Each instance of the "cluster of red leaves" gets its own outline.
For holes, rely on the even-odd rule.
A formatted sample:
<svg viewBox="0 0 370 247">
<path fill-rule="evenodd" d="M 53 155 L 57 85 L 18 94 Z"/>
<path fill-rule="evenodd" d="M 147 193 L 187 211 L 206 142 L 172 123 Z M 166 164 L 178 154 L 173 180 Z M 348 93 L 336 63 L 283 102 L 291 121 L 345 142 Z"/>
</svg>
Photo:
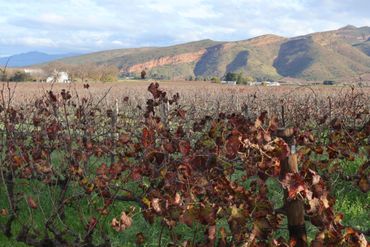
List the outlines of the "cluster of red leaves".
<svg viewBox="0 0 370 247">
<path fill-rule="evenodd" d="M 161 90 L 158 83 L 152 83 L 147 90 L 153 95 L 146 103 L 143 124 L 130 130 L 115 128 L 115 134 L 108 131 L 115 116 L 113 110 L 107 109 L 106 113 L 93 105 L 91 101 L 83 98 L 79 104 L 74 102 L 70 93 L 64 89 L 59 96 L 50 91 L 46 98 L 36 101 L 28 123 L 31 127 L 29 133 L 17 134 L 16 125 L 24 121 L 24 115 L 10 107 L 6 112 L 6 127 L 12 139 L 8 141 L 7 156 L 8 171 L 18 178 L 41 181 L 47 185 L 61 187 L 61 192 L 68 186 L 79 186 L 85 197 L 94 202 L 99 197 L 101 203 L 94 206 L 96 215 L 85 222 L 87 239 L 104 221 L 99 219 L 108 215 L 117 201 L 130 201 L 141 207 L 145 220 L 152 224 L 159 217 L 163 224 L 171 230 L 181 223 L 191 227 L 200 226 L 204 233 L 204 240 L 197 242 L 196 246 L 238 246 L 244 244 L 251 246 L 288 246 L 288 240 L 281 238 L 276 239 L 274 234 L 282 227 L 282 216 L 275 211 L 275 206 L 269 197 L 268 179 L 276 179 L 287 191 L 289 200 L 304 199 L 308 219 L 319 231 L 311 246 L 360 246 L 365 240 L 361 234 L 350 228 L 345 228 L 340 222 L 343 216 L 332 210 L 335 202 L 325 181 L 318 173 L 323 170 L 310 157 L 310 153 L 327 154 L 330 159 L 352 159 L 361 152 L 360 147 L 365 147 L 369 156 L 368 139 L 370 132 L 370 123 L 365 124 L 361 129 L 346 129 L 338 122 L 333 123 L 328 145 L 316 142 L 313 132 L 294 129 L 286 130 L 297 140 L 300 170 L 280 178 L 282 164 L 292 153 L 291 146 L 281 137 L 278 118 L 263 112 L 255 119 L 251 119 L 240 113 L 221 113 L 214 117 L 207 116 L 196 121 L 189 127 L 186 111 L 178 104 L 179 95 L 175 94 L 169 99 L 165 91 Z M 135 222 L 123 210 L 120 219 L 112 218 L 111 227 L 118 232 L 124 231 Z M 359 168 L 357 183 L 362 191 L 369 192 L 368 161 Z M 163 123 L 157 109 L 164 104 L 173 105 L 172 125 Z M 77 204 L 82 195 L 68 198 L 62 193 L 58 210 Z M 57 166 L 51 159 L 52 152 L 63 153 L 63 163 Z M 33 197 L 27 197 L 28 206 L 34 210 L 39 208 Z M 128 191 L 125 184 L 137 184 L 137 192 Z M 144 235 L 138 232 L 137 242 L 141 244 L 145 241 Z M 91 167 L 91 159 L 100 159 L 98 166 Z M 219 221 L 227 222 L 227 227 L 216 227 Z M 7 216 L 8 209 L 2 209 L 1 215 Z M 185 241 L 185 246 L 191 246 L 192 241 Z M 182 241 L 176 237 L 172 241 L 178 243 Z"/>
</svg>

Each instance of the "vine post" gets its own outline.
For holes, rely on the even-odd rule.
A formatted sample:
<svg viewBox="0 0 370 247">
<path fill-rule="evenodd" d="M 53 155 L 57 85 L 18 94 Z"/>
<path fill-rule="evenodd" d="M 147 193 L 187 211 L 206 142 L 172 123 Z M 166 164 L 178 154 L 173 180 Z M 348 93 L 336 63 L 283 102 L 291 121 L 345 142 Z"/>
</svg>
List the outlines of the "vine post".
<svg viewBox="0 0 370 247">
<path fill-rule="evenodd" d="M 288 192 L 285 188 L 284 193 L 284 204 L 283 208 L 287 217 L 290 243 L 297 247 L 307 247 L 307 238 L 305 222 L 305 213 L 304 202 L 301 198 L 297 197 L 293 199 L 289 199 Z M 287 158 L 282 161 L 280 175 L 280 179 L 283 180 L 288 173 L 298 173 L 298 164 L 296 150 L 296 144 L 294 136 L 294 131 L 291 129 L 284 129 L 280 135 L 290 147 L 290 154 Z"/>
</svg>

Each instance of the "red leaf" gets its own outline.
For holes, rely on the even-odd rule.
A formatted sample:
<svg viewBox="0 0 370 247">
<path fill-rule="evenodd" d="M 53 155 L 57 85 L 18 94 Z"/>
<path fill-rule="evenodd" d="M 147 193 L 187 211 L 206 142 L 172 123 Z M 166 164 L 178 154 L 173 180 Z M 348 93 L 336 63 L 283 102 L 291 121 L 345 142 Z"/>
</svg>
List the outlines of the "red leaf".
<svg viewBox="0 0 370 247">
<path fill-rule="evenodd" d="M 106 176 L 108 174 L 109 170 L 106 164 L 104 163 L 102 164 L 101 165 L 101 166 L 96 169 L 96 171 L 97 175 L 102 176 Z"/>
<path fill-rule="evenodd" d="M 166 93 L 160 90 L 159 89 L 159 85 L 156 81 L 156 83 L 151 83 L 148 88 L 148 91 L 153 95 L 154 99 L 160 98 L 162 96 L 163 98 L 166 94 Z"/>
<path fill-rule="evenodd" d="M 255 128 L 259 129 L 260 128 L 261 128 L 264 123 L 267 113 L 267 111 L 263 111 L 265 112 L 262 112 L 258 118 L 256 119 L 255 124 Z"/>
<path fill-rule="evenodd" d="M 111 177 L 115 178 L 119 175 L 120 175 L 122 171 L 122 167 L 121 165 L 117 163 L 113 163 L 109 169 L 109 173 L 111 176 Z"/>
<path fill-rule="evenodd" d="M 143 245 L 145 242 L 145 237 L 143 233 L 141 232 L 139 233 L 137 233 L 136 236 L 136 244 L 139 246 Z"/>
<path fill-rule="evenodd" d="M 270 119 L 269 124 L 269 130 L 272 131 L 276 131 L 278 128 L 278 118 L 275 116 L 274 116 Z"/>
<path fill-rule="evenodd" d="M 135 181 L 140 180 L 142 177 L 142 170 L 139 168 L 134 168 L 131 173 L 131 178 Z"/>
<path fill-rule="evenodd" d="M 177 116 L 178 116 L 183 119 L 185 119 L 186 113 L 186 111 L 182 109 L 178 109 L 180 110 L 177 110 Z"/>
<path fill-rule="evenodd" d="M 208 227 L 208 238 L 209 244 L 213 245 L 215 244 L 216 236 L 216 225 L 212 225 Z"/>
<path fill-rule="evenodd" d="M 304 192 L 308 191 L 304 182 L 303 178 L 297 173 L 288 173 L 285 178 L 282 182 L 283 187 L 287 189 L 288 191 L 288 195 L 290 199 L 295 199 L 299 192 Z"/>
<path fill-rule="evenodd" d="M 142 143 L 145 148 L 149 147 L 150 146 L 155 143 L 154 136 L 155 134 L 153 130 L 146 128 L 143 129 L 142 138 Z"/>
<path fill-rule="evenodd" d="M 90 219 L 86 227 L 88 231 L 92 231 L 96 226 L 97 222 L 97 219 L 94 217 L 90 218 Z"/>
<path fill-rule="evenodd" d="M 37 209 L 38 205 L 37 204 L 32 197 L 28 197 L 27 201 L 30 208 L 35 209 Z"/>
<path fill-rule="evenodd" d="M 240 148 L 241 144 L 240 140 L 238 135 L 234 135 L 230 137 L 229 137 L 227 141 L 226 142 L 226 154 L 227 158 L 232 159 L 234 159 Z"/>
<path fill-rule="evenodd" d="M 166 152 L 167 151 L 168 153 L 172 153 L 176 150 L 175 149 L 171 142 L 168 141 L 164 143 L 163 146 Z"/>
<path fill-rule="evenodd" d="M 189 142 L 184 140 L 181 140 L 179 143 L 179 150 L 183 156 L 186 156 L 190 153 L 191 147 Z"/>
<path fill-rule="evenodd" d="M 363 175 L 358 182 L 358 185 L 362 192 L 367 193 L 370 189 L 369 181 L 368 176 L 364 175 Z"/>
</svg>

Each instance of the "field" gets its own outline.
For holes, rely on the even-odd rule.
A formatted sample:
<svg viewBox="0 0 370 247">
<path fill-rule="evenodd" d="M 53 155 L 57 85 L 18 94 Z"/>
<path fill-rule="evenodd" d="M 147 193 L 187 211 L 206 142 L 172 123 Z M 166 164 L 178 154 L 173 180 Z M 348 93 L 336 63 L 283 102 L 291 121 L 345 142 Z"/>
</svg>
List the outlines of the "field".
<svg viewBox="0 0 370 247">
<path fill-rule="evenodd" d="M 169 82 L 125 81 L 127 82 L 55 85 L 34 83 L 2 84 L 0 98 L 0 172 L 0 246 L 308 246 L 366 246 L 369 235 L 369 221 L 370 88 L 362 88 L 331 86 L 296 86 L 264 87 L 230 86 L 199 82 Z"/>
</svg>

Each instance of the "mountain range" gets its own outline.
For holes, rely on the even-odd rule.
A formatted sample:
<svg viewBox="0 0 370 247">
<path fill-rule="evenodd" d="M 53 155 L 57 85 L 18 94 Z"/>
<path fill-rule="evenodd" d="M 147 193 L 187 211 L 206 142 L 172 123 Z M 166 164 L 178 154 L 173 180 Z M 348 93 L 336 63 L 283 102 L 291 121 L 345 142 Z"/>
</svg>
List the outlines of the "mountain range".
<svg viewBox="0 0 370 247">
<path fill-rule="evenodd" d="M 159 77 L 175 79 L 194 77 L 205 77 L 222 76 L 229 72 L 242 72 L 246 75 L 258 78 L 280 79 L 285 77 L 309 80 L 321 80 L 351 78 L 370 72 L 370 27 L 357 27 L 348 25 L 337 30 L 313 33 L 290 38 L 269 34 L 245 40 L 229 42 L 224 42 L 209 40 L 204 40 L 166 47 L 151 47 L 109 50 L 61 59 L 58 61 L 69 64 L 81 64 L 92 63 L 117 66 L 126 75 L 134 74 L 138 75 L 143 70 L 153 77 Z"/>
<path fill-rule="evenodd" d="M 33 52 L 29 52 L 6 57 L 0 57 L 0 66 L 4 66 L 6 65 L 9 67 L 24 67 L 33 65 L 38 64 L 45 63 L 63 58 L 72 56 L 76 56 L 77 54 L 72 53 L 64 54 L 53 55 L 35 51 L 31 51 Z"/>
</svg>

